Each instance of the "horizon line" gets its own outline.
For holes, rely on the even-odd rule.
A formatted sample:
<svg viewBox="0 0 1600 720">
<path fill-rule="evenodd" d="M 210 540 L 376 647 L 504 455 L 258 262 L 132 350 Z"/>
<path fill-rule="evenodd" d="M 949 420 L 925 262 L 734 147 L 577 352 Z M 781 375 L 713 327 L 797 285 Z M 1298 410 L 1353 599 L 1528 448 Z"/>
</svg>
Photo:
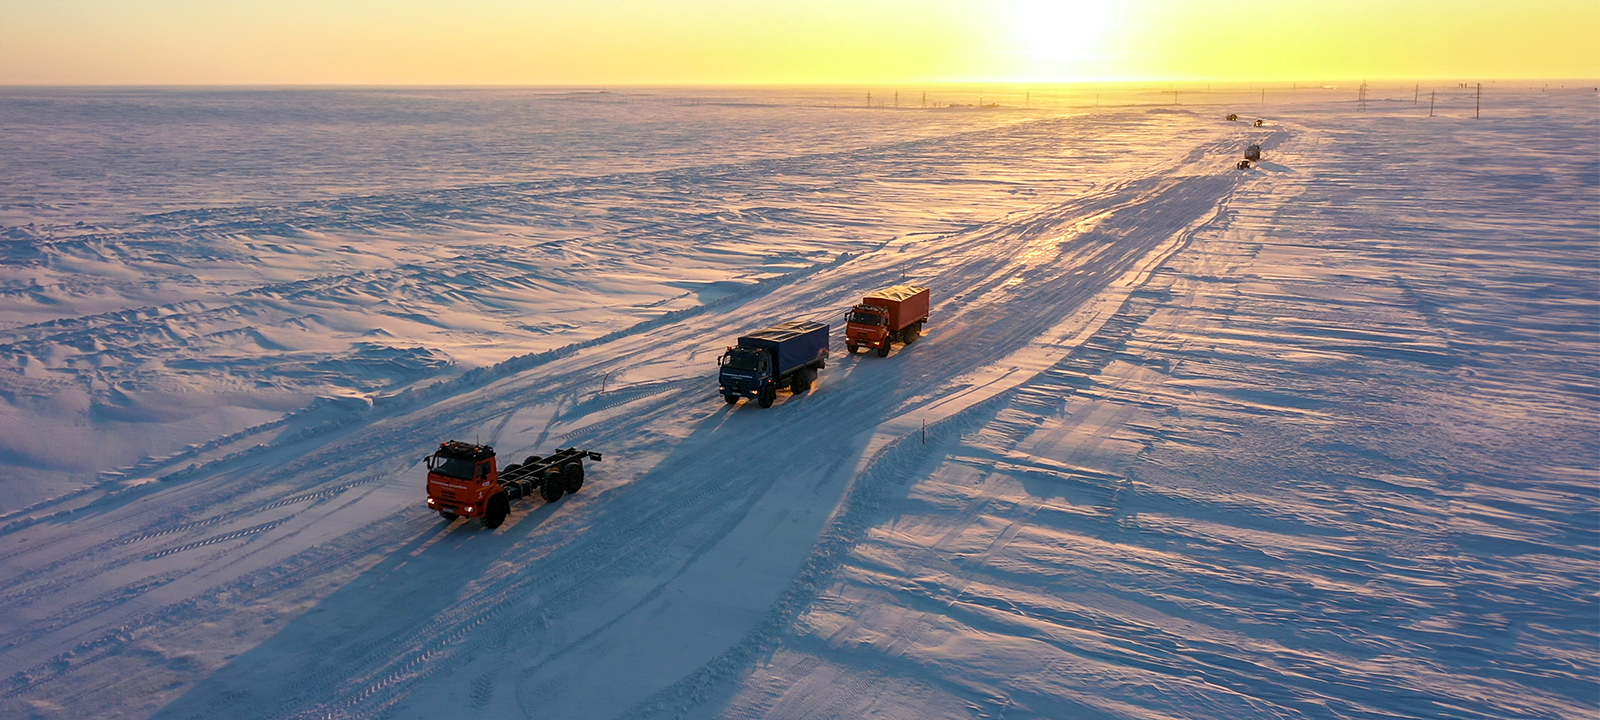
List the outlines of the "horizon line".
<svg viewBox="0 0 1600 720">
<path fill-rule="evenodd" d="M 1163 84 L 1244 86 L 1256 88 L 1282 86 L 1303 89 L 1317 89 L 1329 83 L 1443 83 L 1562 82 L 1593 86 L 1600 82 L 1600 77 L 1562 77 L 1508 76 L 1474 78 L 1416 77 L 1338 77 L 1303 79 L 1255 79 L 1157 78 L 1064 80 L 1018 80 L 1014 79 L 818 82 L 814 81 L 637 83 L 623 82 L 489 83 L 296 82 L 152 83 L 0 83 L 0 88 L 354 88 L 508 89 L 523 88 L 598 89 L 603 92 L 610 88 L 858 88 L 900 86 L 1022 86 L 1045 87 L 1057 86 Z"/>
</svg>

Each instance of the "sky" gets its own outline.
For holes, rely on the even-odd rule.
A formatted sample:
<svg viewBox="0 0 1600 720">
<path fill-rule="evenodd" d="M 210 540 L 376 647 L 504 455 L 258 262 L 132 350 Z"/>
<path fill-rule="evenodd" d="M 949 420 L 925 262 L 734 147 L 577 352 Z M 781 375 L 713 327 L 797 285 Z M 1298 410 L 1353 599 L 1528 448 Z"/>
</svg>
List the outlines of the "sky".
<svg viewBox="0 0 1600 720">
<path fill-rule="evenodd" d="M 1425 79 L 1595 78 L 1600 75 L 1600 2 L 1593 0 L 728 0 L 0 0 L 0 85 L 593 85 L 862 84 L 893 82 L 1283 81 Z"/>
</svg>

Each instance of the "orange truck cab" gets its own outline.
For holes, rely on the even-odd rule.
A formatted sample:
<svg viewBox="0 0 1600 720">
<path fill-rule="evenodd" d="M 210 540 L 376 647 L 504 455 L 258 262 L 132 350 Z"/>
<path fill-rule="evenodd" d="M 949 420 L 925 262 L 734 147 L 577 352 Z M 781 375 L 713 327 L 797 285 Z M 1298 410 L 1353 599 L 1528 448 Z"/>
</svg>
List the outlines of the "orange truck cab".
<svg viewBox="0 0 1600 720">
<path fill-rule="evenodd" d="M 425 459 L 428 468 L 427 483 L 428 507 L 439 512 L 447 519 L 458 517 L 480 518 L 486 516 L 486 507 L 490 499 L 502 491 L 498 477 L 494 448 L 455 441 L 441 443 L 439 451 Z"/>
<path fill-rule="evenodd" d="M 898 285 L 869 294 L 846 315 L 846 349 L 853 354 L 863 347 L 874 348 L 880 357 L 887 357 L 893 342 L 897 340 L 905 344 L 913 342 L 920 336 L 922 327 L 929 317 L 929 288 L 912 285 Z"/>
</svg>

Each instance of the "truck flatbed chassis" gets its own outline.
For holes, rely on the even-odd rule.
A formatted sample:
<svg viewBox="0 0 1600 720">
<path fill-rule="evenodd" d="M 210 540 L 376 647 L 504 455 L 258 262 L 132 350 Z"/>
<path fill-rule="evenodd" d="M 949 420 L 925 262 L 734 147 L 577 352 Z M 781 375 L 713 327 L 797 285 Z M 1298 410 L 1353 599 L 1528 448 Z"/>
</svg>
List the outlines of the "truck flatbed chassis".
<svg viewBox="0 0 1600 720">
<path fill-rule="evenodd" d="M 548 457 L 531 456 L 522 464 L 513 464 L 500 471 L 498 475 L 499 481 L 509 500 L 513 501 L 526 497 L 540 494 L 542 486 L 551 475 L 561 475 L 568 463 L 577 462 L 581 471 L 581 461 L 588 459 L 601 461 L 601 453 L 581 450 L 575 447 L 558 450 Z"/>
</svg>

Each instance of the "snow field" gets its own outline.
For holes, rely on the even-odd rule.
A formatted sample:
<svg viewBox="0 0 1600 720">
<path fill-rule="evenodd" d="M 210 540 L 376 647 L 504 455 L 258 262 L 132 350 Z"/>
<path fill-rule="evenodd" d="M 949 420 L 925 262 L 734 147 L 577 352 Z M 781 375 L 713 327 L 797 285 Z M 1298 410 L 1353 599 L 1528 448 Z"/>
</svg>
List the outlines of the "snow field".
<svg viewBox="0 0 1600 720">
<path fill-rule="evenodd" d="M 395 226 L 316 231 L 434 238 L 437 258 L 470 246 L 484 258 L 473 279 L 530 277 L 495 316 L 479 289 L 415 313 L 438 334 L 394 324 L 433 356 L 467 357 L 473 333 L 519 337 L 481 318 L 579 312 L 584 330 L 489 371 L 422 371 L 412 393 L 321 408 L 133 471 L 11 514 L 1 528 L 0 707 L 17 716 L 486 717 L 1580 717 L 1595 711 L 1594 405 L 1594 218 L 1577 210 L 1592 194 L 1596 152 L 1560 152 L 1597 124 L 1588 98 L 1523 96 L 1529 121 L 1497 124 L 1308 105 L 1259 130 L 1180 108 L 1025 120 L 846 152 L 591 179 L 564 207 L 616 198 L 605 234 L 541 245 L 539 260 L 510 271 L 488 260 L 518 249 L 476 244 L 490 205 L 508 206 L 525 187 L 485 185 L 438 200 L 351 200 L 341 217 L 396 217 Z M 907 278 L 935 288 L 929 334 L 886 359 L 835 352 L 815 389 L 765 411 L 715 398 L 713 358 L 737 334 L 810 308 L 833 325 L 856 295 Z M 583 492 L 552 505 L 520 505 L 499 531 L 443 522 L 421 510 L 421 456 L 449 437 L 493 442 L 507 461 L 560 444 L 604 451 Z M 355 327 L 390 315 L 341 299 L 340 275 L 299 282 L 273 302 L 342 307 Z M 693 303 L 629 306 L 687 275 L 705 279 Z M 737 190 L 769 210 L 716 213 L 693 235 L 710 197 Z M 371 288 L 427 287 L 450 274 L 439 266 L 395 271 Z M 349 370 L 299 387 L 401 387 L 385 376 Z M 448 236 L 405 204 L 473 217 Z M 1251 141 L 1269 150 L 1259 171 L 1234 172 L 1231 161 Z M 552 203 L 504 213 L 508 226 L 561 217 Z M 687 190 L 681 211 L 643 189 L 660 185 Z M 143 368 L 198 350 L 157 344 Z M 832 245 L 786 227 L 856 232 Z M 1503 158 L 1532 149 L 1549 161 L 1531 170 Z M 241 352 L 272 366 L 280 351 Z"/>
</svg>

